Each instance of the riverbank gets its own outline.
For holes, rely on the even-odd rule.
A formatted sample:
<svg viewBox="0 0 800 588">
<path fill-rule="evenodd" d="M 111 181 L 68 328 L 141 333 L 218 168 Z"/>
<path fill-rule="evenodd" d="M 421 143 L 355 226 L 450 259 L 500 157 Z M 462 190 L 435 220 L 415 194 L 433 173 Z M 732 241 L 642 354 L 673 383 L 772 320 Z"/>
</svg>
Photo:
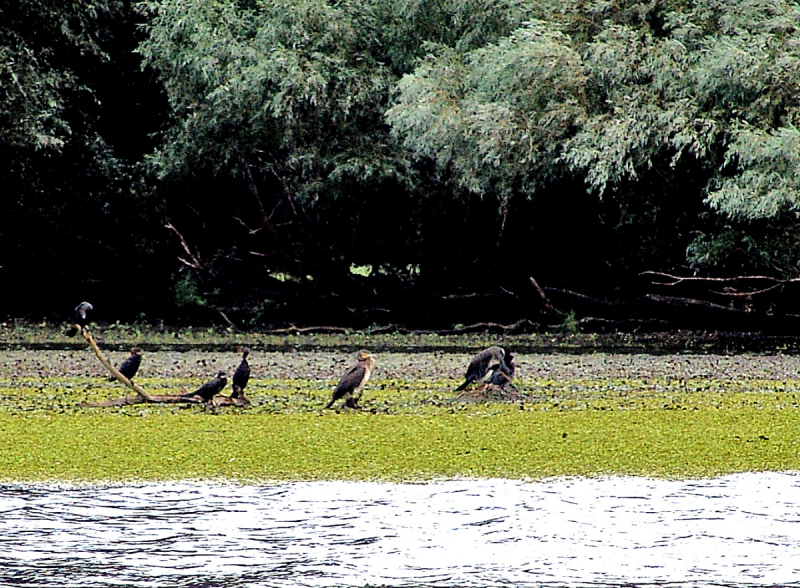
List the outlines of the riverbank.
<svg viewBox="0 0 800 588">
<path fill-rule="evenodd" d="M 578 333 L 567 329 L 544 333 L 526 332 L 524 328 L 506 327 L 499 325 L 466 325 L 450 331 L 410 331 L 386 326 L 363 330 L 349 330 L 332 327 L 288 328 L 269 331 L 240 332 L 226 327 L 211 328 L 175 327 L 162 325 L 116 324 L 91 325 L 92 333 L 101 345 L 118 349 L 138 345 L 146 349 L 181 351 L 225 351 L 244 344 L 263 351 L 302 351 L 371 349 L 376 351 L 417 353 L 432 352 L 466 352 L 499 343 L 521 353 L 645 353 L 654 355 L 690 353 L 727 355 L 745 353 L 800 355 L 800 336 L 772 335 L 756 332 L 724 332 L 684 331 L 624 333 Z M 65 337 L 66 325 L 8 320 L 0 324 L 0 350 L 70 350 L 85 348 L 85 343 L 79 338 Z"/>
<path fill-rule="evenodd" d="M 798 357 L 774 355 L 517 354 L 521 402 L 474 405 L 455 401 L 454 387 L 460 382 L 469 353 L 380 353 L 376 371 L 364 394 L 362 411 L 322 411 L 339 377 L 353 361 L 343 350 L 280 353 L 255 350 L 251 355 L 250 408 L 224 407 L 211 411 L 195 405 L 133 405 L 109 408 L 84 408 L 80 403 L 126 396 L 120 384 L 106 382 L 103 369 L 89 349 L 4 352 L 0 368 L 0 471 L 3 479 L 19 481 L 158 481 L 191 479 L 268 480 L 368 480 L 407 481 L 470 477 L 485 478 L 539 479 L 557 476 L 598 476 L 612 474 L 677 478 L 710 477 L 739 472 L 800 470 L 800 440 Z M 153 394 L 169 394 L 198 386 L 219 369 L 231 370 L 240 360 L 235 352 L 188 351 L 147 351 L 137 382 Z M 127 354 L 111 351 L 116 363 Z"/>
</svg>

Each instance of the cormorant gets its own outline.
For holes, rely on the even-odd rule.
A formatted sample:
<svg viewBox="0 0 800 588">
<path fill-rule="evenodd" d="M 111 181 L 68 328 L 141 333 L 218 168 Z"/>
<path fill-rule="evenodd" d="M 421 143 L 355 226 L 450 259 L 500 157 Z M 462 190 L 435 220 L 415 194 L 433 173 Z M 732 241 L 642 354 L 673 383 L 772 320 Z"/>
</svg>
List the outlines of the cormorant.
<svg viewBox="0 0 800 588">
<path fill-rule="evenodd" d="M 242 360 L 235 372 L 232 378 L 232 383 L 235 394 L 238 387 L 239 393 L 243 395 L 244 388 L 246 387 L 249 380 L 251 371 L 247 359 L 250 352 L 249 348 L 242 348 Z"/>
<path fill-rule="evenodd" d="M 131 350 L 131 355 L 118 367 L 118 371 L 129 380 L 133 380 L 133 378 L 137 372 L 140 366 L 142 358 L 142 349 L 137 346 Z M 108 381 L 113 381 L 117 379 L 113 376 L 108 378 Z"/>
<path fill-rule="evenodd" d="M 85 327 L 88 321 L 87 312 L 93 310 L 93 306 L 88 302 L 84 301 L 79 304 L 75 309 L 74 313 L 75 317 L 75 324 L 65 333 L 69 337 L 74 337 L 79 331 Z"/>
<path fill-rule="evenodd" d="M 512 385 L 516 368 L 514 360 L 514 356 L 508 350 L 505 354 L 504 361 L 494 366 L 493 372 L 487 381 L 487 383 L 503 389 L 508 385 Z"/>
<path fill-rule="evenodd" d="M 375 364 L 375 360 L 371 354 L 364 350 L 358 352 L 355 365 L 343 376 L 333 393 L 332 399 L 325 407 L 325 409 L 331 408 L 335 402 L 343 398 L 345 399 L 344 407 L 352 408 L 358 408 L 358 401 L 363 391 L 363 388 L 369 379 L 372 370 Z"/>
<path fill-rule="evenodd" d="M 249 406 L 250 402 L 245 396 L 242 388 L 236 384 L 233 384 L 233 391 L 229 399 L 231 403 L 237 406 Z"/>
<path fill-rule="evenodd" d="M 505 351 L 501 347 L 495 346 L 491 346 L 474 356 L 470 363 L 465 376 L 465 381 L 455 391 L 461 391 L 474 382 L 482 382 L 486 379 L 490 369 L 495 372 L 500 365 L 504 364 Z"/>
<path fill-rule="evenodd" d="M 197 390 L 193 392 L 181 395 L 181 398 L 186 398 L 199 397 L 206 403 L 210 402 L 213 397 L 221 392 L 225 387 L 227 383 L 224 371 L 219 371 L 216 378 L 206 383 Z"/>
</svg>

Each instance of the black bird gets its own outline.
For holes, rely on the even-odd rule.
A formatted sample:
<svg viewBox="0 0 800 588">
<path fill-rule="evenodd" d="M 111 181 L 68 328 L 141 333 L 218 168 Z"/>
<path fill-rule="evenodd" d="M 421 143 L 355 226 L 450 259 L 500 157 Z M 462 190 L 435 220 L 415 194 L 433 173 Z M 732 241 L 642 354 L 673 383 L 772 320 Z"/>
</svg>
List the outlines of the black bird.
<svg viewBox="0 0 800 588">
<path fill-rule="evenodd" d="M 465 381 L 455 391 L 462 391 L 472 383 L 485 381 L 490 371 L 495 372 L 498 367 L 504 363 L 505 351 L 501 347 L 495 346 L 491 346 L 474 356 L 470 363 L 465 376 Z"/>
<path fill-rule="evenodd" d="M 246 387 L 250 377 L 251 370 L 246 358 L 250 352 L 249 348 L 242 348 L 242 360 L 235 372 L 232 378 L 232 383 L 235 394 L 238 387 L 239 393 L 243 395 L 244 388 Z"/>
<path fill-rule="evenodd" d="M 513 389 L 513 383 L 516 367 L 512 353 L 507 351 L 504 357 L 504 361 L 496 366 L 493 366 L 493 372 L 487 381 L 490 384 L 499 387 L 504 390 L 506 386 L 511 385 Z"/>
<path fill-rule="evenodd" d="M 216 378 L 206 383 L 197 390 L 193 392 L 181 395 L 181 398 L 187 398 L 197 397 L 201 398 L 204 402 L 209 403 L 213 397 L 221 392 L 225 387 L 227 383 L 224 371 L 219 371 Z"/>
<path fill-rule="evenodd" d="M 249 406 L 250 402 L 245 396 L 242 388 L 236 384 L 233 384 L 233 391 L 229 399 L 231 403 L 237 406 Z"/>
<path fill-rule="evenodd" d="M 358 401 L 363 391 L 363 387 L 368 381 L 375 363 L 374 357 L 368 351 L 360 350 L 356 357 L 356 363 L 341 379 L 333 393 L 332 399 L 325 407 L 325 409 L 331 408 L 335 402 L 343 398 L 345 399 L 344 407 L 353 408 L 358 408 Z"/>
<path fill-rule="evenodd" d="M 85 327 L 88 321 L 87 313 L 93 310 L 93 306 L 88 302 L 83 301 L 75 309 L 74 313 L 75 317 L 75 324 L 65 333 L 69 337 L 73 337 L 81 330 Z"/>
<path fill-rule="evenodd" d="M 130 380 L 135 376 L 140 366 L 142 358 L 142 349 L 137 346 L 131 350 L 131 355 L 119 366 L 118 371 L 123 375 Z M 108 381 L 113 381 L 117 379 L 113 376 L 108 378 Z"/>
</svg>

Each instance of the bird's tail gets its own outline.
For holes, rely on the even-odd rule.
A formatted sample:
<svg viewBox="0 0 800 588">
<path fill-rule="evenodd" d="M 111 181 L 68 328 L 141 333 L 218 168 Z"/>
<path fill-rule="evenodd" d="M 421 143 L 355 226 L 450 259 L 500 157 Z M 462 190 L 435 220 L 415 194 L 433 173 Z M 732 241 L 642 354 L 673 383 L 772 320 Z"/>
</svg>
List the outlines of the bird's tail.
<svg viewBox="0 0 800 588">
<path fill-rule="evenodd" d="M 457 392 L 462 391 L 467 388 L 471 381 L 467 380 L 454 390 Z"/>
<path fill-rule="evenodd" d="M 330 402 L 325 406 L 323 410 L 328 409 L 329 409 L 333 406 L 337 399 L 336 398 L 332 398 Z"/>
</svg>

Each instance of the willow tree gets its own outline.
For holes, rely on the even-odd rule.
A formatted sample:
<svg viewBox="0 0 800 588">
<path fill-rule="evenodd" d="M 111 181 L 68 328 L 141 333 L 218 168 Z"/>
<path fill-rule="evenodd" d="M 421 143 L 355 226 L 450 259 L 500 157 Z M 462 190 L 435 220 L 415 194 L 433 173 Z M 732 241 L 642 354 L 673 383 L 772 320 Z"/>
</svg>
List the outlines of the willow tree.
<svg viewBox="0 0 800 588">
<path fill-rule="evenodd" d="M 300 0 L 289 2 L 213 2 L 206 0 L 161 0 L 143 5 L 149 16 L 148 37 L 138 50 L 165 86 L 172 118 L 148 164 L 160 181 L 183 266 L 181 282 L 195 299 L 225 306 L 225 299 L 239 298 L 241 305 L 281 296 L 281 291 L 311 289 L 317 295 L 333 294 L 333 281 L 371 293 L 373 286 L 362 287 L 350 270 L 354 265 L 374 269 L 373 279 L 412 278 L 425 248 L 418 238 L 427 215 L 419 182 L 422 164 L 393 139 L 384 117 L 399 76 L 413 66 L 428 40 L 476 46 L 507 33 L 520 22 L 524 10 L 500 11 L 506 3 L 409 1 L 334 2 L 323 0 Z"/>
<path fill-rule="evenodd" d="M 67 315 L 76 297 L 103 301 L 105 309 L 117 305 L 105 302 L 120 297 L 120 280 L 124 285 L 124 294 L 133 298 L 138 292 L 137 270 L 152 243 L 144 244 L 146 231 L 144 199 L 132 176 L 130 162 L 121 158 L 109 136 L 119 125 L 112 111 L 114 101 L 104 89 L 111 87 L 110 76 L 119 74 L 122 67 L 111 58 L 122 53 L 116 27 L 132 14 L 125 2 L 109 0 L 88 3 L 75 0 L 20 0 L 0 3 L 0 183 L 4 187 L 0 203 L 0 280 L 7 284 L 20 284 L 20 276 L 25 276 L 25 287 L 7 289 L 8 311 L 38 316 L 61 310 Z M 130 143 L 139 139 L 125 134 L 124 141 Z M 137 118 L 126 112 L 126 120 Z M 131 257 L 139 257 L 139 263 L 131 262 Z"/>
<path fill-rule="evenodd" d="M 795 125 L 798 90 L 798 3 L 792 2 L 705 0 L 688 4 L 680 1 L 632 3 L 576 2 L 542 4 L 529 21 L 505 37 L 478 48 L 461 51 L 449 46 L 431 45 L 428 56 L 400 82 L 397 102 L 388 112 L 388 120 L 407 149 L 433 159 L 471 190 L 499 196 L 504 202 L 517 195 L 538 197 L 544 185 L 579 176 L 593 195 L 616 204 L 618 233 L 631 226 L 633 248 L 670 232 L 672 237 L 660 244 L 662 259 L 671 242 L 683 250 L 689 245 L 689 259 L 671 258 L 668 267 L 648 268 L 645 255 L 639 255 L 638 269 L 667 269 L 687 262 L 713 269 L 746 240 L 751 250 L 749 269 L 768 267 L 781 258 L 783 271 L 796 274 L 800 251 L 796 246 L 797 171 L 798 137 Z M 704 206 L 723 213 L 728 218 L 703 215 Z M 659 228 L 657 216 L 668 219 Z"/>
</svg>

